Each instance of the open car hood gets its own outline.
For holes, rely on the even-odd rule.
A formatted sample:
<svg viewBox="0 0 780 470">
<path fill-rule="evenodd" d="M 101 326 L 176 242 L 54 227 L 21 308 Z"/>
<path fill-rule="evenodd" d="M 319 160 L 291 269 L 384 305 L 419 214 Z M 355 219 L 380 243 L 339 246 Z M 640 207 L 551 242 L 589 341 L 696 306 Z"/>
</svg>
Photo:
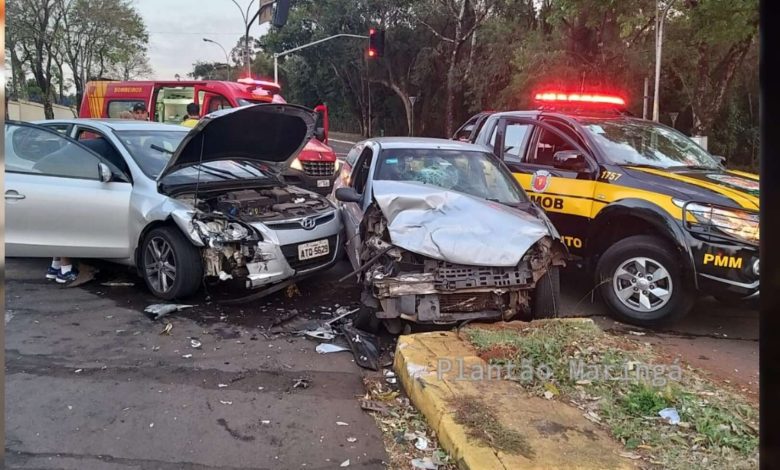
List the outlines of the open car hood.
<svg viewBox="0 0 780 470">
<path fill-rule="evenodd" d="M 451 263 L 476 266 L 506 267 L 517 266 L 528 249 L 544 236 L 554 236 L 544 221 L 528 213 L 494 202 L 418 182 L 388 181 L 373 181 L 373 195 L 388 223 L 388 230 L 392 244 L 415 253 Z"/>
<path fill-rule="evenodd" d="M 313 136 L 317 115 L 309 109 L 297 105 L 268 103 L 220 110 L 204 116 L 198 123 L 184 138 L 158 177 L 158 181 L 175 171 L 187 166 L 222 160 L 262 162 L 271 166 L 282 167 L 287 166 Z"/>
</svg>

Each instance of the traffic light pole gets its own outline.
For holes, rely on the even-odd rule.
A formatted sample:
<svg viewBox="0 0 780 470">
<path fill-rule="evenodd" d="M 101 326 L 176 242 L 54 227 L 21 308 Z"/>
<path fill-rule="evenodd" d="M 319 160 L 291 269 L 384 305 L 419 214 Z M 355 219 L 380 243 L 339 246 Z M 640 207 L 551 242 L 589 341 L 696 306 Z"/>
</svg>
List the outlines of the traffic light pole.
<svg viewBox="0 0 780 470">
<path fill-rule="evenodd" d="M 278 53 L 274 53 L 274 80 L 278 85 L 278 58 L 305 48 L 340 37 L 348 37 L 365 39 L 369 36 L 350 34 L 337 34 L 332 36 L 331 36 L 309 43 Z"/>
</svg>

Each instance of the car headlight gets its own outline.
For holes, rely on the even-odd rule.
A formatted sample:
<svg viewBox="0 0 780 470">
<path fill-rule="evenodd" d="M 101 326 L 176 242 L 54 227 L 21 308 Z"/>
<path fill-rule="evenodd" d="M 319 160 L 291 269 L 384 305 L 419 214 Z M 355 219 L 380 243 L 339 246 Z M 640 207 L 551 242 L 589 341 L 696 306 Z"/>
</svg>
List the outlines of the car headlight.
<svg viewBox="0 0 780 470">
<path fill-rule="evenodd" d="M 296 157 L 290 165 L 290 168 L 295 169 L 301 171 L 303 171 L 303 168 L 301 163 L 299 159 L 297 158 Z"/>
<path fill-rule="evenodd" d="M 697 203 L 689 203 L 685 206 L 685 212 L 690 215 L 699 223 L 706 227 L 720 231 L 728 235 L 753 244 L 758 244 L 759 240 L 759 216 L 757 213 L 738 210 Z M 680 201 L 673 201 L 679 206 L 683 206 Z M 688 218 L 684 215 L 684 219 Z"/>
</svg>

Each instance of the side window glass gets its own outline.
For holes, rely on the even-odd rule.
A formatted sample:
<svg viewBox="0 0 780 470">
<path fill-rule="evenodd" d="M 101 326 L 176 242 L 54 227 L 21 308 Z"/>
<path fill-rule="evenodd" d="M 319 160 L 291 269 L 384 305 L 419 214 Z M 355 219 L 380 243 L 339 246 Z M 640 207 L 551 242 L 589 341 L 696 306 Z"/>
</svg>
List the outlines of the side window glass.
<svg viewBox="0 0 780 470">
<path fill-rule="evenodd" d="M 355 162 L 360 154 L 363 148 L 362 146 L 354 146 L 348 153 L 346 158 L 346 162 L 351 166 L 354 166 Z"/>
<path fill-rule="evenodd" d="M 11 125 L 6 125 L 5 154 L 6 171 L 13 172 L 95 180 L 99 179 L 98 168 L 99 158 L 88 150 L 52 131 L 34 127 Z"/>
<path fill-rule="evenodd" d="M 515 160 L 518 160 L 523 153 L 525 146 L 525 141 L 528 131 L 529 126 L 527 124 L 510 122 L 506 125 L 504 140 L 504 153 L 505 157 L 513 156 Z"/>
<path fill-rule="evenodd" d="M 367 147 L 362 153 L 360 157 L 357 161 L 357 166 L 352 169 L 354 176 L 353 180 L 353 186 L 357 193 L 363 194 L 368 177 L 373 155 L 373 148 Z"/>
<path fill-rule="evenodd" d="M 534 150 L 529 156 L 529 163 L 540 165 L 548 166 L 552 167 L 554 162 L 553 157 L 556 152 L 563 150 L 576 150 L 557 134 L 546 129 L 542 129 Z"/>
<path fill-rule="evenodd" d="M 61 134 L 65 135 L 69 135 L 70 125 L 68 124 L 46 124 L 42 126 L 53 130 Z"/>
<path fill-rule="evenodd" d="M 459 128 L 456 132 L 453 138 L 455 140 L 464 141 L 468 141 L 475 124 L 477 117 L 475 116 L 470 119 Z"/>
<path fill-rule="evenodd" d="M 220 95 L 210 95 L 210 98 L 208 106 L 207 113 L 206 114 L 223 109 L 228 109 L 232 107 L 227 99 Z"/>
<path fill-rule="evenodd" d="M 146 105 L 143 100 L 111 100 L 108 105 L 108 117 L 111 118 L 133 119 L 133 115 L 132 110 L 133 106 L 137 104 Z"/>
</svg>

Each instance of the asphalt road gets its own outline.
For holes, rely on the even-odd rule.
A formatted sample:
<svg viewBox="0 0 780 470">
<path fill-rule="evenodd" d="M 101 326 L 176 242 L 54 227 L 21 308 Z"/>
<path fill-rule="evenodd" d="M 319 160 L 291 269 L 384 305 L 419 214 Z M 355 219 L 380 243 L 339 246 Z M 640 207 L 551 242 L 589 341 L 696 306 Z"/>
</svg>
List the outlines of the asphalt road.
<svg viewBox="0 0 780 470">
<path fill-rule="evenodd" d="M 315 352 L 316 342 L 285 333 L 305 326 L 307 321 L 331 318 L 319 312 L 356 301 L 350 289 L 338 291 L 333 287 L 334 270 L 300 284 L 300 292 L 289 299 L 285 292 L 252 304 L 229 308 L 210 303 L 202 296 L 191 301 L 198 306 L 155 322 L 142 313 L 144 306 L 157 302 L 134 277 L 121 268 L 104 265 L 94 282 L 66 289 L 43 279 L 47 260 L 6 259 L 6 468 L 65 469 L 312 469 L 336 468 L 349 458 L 349 468 L 382 469 L 387 458 L 381 436 L 371 416 L 360 409 L 357 397 L 363 395 L 362 374 L 349 352 L 321 355 Z M 131 287 L 106 287 L 100 283 L 119 280 L 136 283 Z M 173 325 L 170 336 L 160 334 L 165 320 Z M 308 388 L 293 387 L 300 378 L 308 380 Z M 192 338 L 202 345 L 193 349 Z"/>
</svg>

